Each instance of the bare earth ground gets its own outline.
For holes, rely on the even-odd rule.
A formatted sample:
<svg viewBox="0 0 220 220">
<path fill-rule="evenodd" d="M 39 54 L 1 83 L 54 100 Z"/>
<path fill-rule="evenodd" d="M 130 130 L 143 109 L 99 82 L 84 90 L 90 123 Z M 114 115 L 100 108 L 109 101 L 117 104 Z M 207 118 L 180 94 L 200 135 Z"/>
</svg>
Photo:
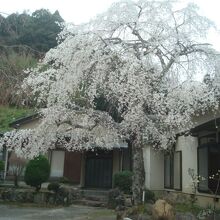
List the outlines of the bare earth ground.
<svg viewBox="0 0 220 220">
<path fill-rule="evenodd" d="M 116 219 L 114 211 L 103 208 L 99 208 L 89 207 L 84 206 L 72 205 L 68 207 L 49 208 L 21 206 L 13 205 L 5 205 L 1 204 L 0 207 L 0 220 L 29 220 L 27 219 L 34 220 L 114 220 Z"/>
</svg>

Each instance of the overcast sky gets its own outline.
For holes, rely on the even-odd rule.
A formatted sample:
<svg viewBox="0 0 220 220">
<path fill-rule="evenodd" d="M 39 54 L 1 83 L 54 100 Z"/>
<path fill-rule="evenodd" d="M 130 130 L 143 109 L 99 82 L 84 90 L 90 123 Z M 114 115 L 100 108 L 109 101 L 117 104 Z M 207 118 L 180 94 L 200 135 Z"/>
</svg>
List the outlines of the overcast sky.
<svg viewBox="0 0 220 220">
<path fill-rule="evenodd" d="M 51 10 L 49 11 L 53 12 L 58 9 L 60 13 L 65 20 L 69 22 L 73 22 L 78 24 L 82 22 L 86 22 L 97 14 L 107 9 L 111 4 L 117 0 L 0 0 L 0 12 L 7 13 L 5 14 L 10 14 L 14 12 L 18 12 L 20 13 L 28 9 L 31 13 L 37 9 L 45 8 Z M 220 24 L 220 0 L 192 0 L 194 2 L 201 8 L 201 12 L 205 15 L 209 17 L 214 20 Z M 179 0 L 185 2 L 189 1 L 191 0 Z"/>
<path fill-rule="evenodd" d="M 0 13 L 4 13 L 9 14 L 16 12 L 22 13 L 25 10 L 32 12 L 38 9 L 44 8 L 48 9 L 52 12 L 58 10 L 65 21 L 70 22 L 77 24 L 88 21 L 97 14 L 102 12 L 106 10 L 111 4 L 117 0 L 0 0 Z M 219 30 L 220 28 L 220 0 L 191 0 L 197 4 L 201 8 L 200 13 L 206 16 L 215 22 Z M 215 44 L 215 46 L 220 52 L 220 45 L 219 36 L 210 34 L 209 40 L 210 38 L 211 43 Z M 190 1 L 190 0 L 180 0 L 183 2 Z"/>
</svg>

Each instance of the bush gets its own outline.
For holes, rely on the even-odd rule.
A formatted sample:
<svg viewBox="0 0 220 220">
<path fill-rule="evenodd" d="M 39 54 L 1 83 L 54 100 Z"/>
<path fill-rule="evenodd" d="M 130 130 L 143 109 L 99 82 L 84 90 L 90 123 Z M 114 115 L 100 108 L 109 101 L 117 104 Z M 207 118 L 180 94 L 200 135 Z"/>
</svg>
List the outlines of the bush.
<svg viewBox="0 0 220 220">
<path fill-rule="evenodd" d="M 125 198 L 122 192 L 117 188 L 115 189 L 111 189 L 108 194 L 108 208 L 115 209 L 117 207 L 124 207 L 125 205 Z"/>
<path fill-rule="evenodd" d="M 53 191 L 53 192 L 57 193 L 60 187 L 60 184 L 56 182 L 52 182 L 54 183 L 50 183 L 47 188 L 49 191 Z"/>
<path fill-rule="evenodd" d="M 154 192 L 148 189 L 145 189 L 145 202 L 155 202 L 155 196 Z"/>
<path fill-rule="evenodd" d="M 0 172 L 3 171 L 4 171 L 4 161 L 0 160 Z"/>
<path fill-rule="evenodd" d="M 12 174 L 14 178 L 14 186 L 17 187 L 18 187 L 19 179 L 24 169 L 27 162 L 27 160 L 26 159 L 17 157 L 15 153 L 12 153 L 9 158 L 10 169 L 8 170 L 10 170 L 10 174 Z"/>
<path fill-rule="evenodd" d="M 61 177 L 59 180 L 60 184 L 61 183 L 67 184 L 72 182 L 66 177 Z"/>
<path fill-rule="evenodd" d="M 36 188 L 36 191 L 38 191 L 41 189 L 41 185 L 42 183 L 47 181 L 49 177 L 50 173 L 50 166 L 47 158 L 41 155 L 29 161 L 26 168 L 25 173 L 24 179 L 27 185 L 29 185 Z"/>
<path fill-rule="evenodd" d="M 130 171 L 123 171 L 119 172 L 115 174 L 114 175 L 113 180 L 115 189 L 117 187 L 122 191 L 127 194 L 130 194 L 131 193 L 132 181 L 132 172 Z"/>
</svg>

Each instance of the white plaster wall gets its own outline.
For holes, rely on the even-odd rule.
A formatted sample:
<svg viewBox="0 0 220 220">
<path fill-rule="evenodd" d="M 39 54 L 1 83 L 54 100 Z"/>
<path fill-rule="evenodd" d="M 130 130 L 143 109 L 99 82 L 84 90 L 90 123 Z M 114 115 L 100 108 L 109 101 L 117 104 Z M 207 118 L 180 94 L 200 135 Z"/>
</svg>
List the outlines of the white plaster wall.
<svg viewBox="0 0 220 220">
<path fill-rule="evenodd" d="M 145 187 L 149 189 L 150 189 L 151 185 L 150 187 L 150 178 L 151 174 L 150 167 L 150 146 L 148 145 L 144 147 L 143 152 L 144 163 L 145 173 Z"/>
<path fill-rule="evenodd" d="M 50 177 L 63 177 L 64 165 L 65 152 L 63 151 L 52 151 L 51 158 L 51 170 Z"/>
<path fill-rule="evenodd" d="M 148 145 L 144 148 L 143 153 L 144 160 L 145 174 L 145 187 L 152 190 L 162 190 L 164 185 L 164 160 L 163 153 L 159 152 L 161 151 L 156 151 L 149 145 Z"/>
<path fill-rule="evenodd" d="M 150 173 L 150 189 L 153 190 L 162 190 L 164 187 L 164 155 L 161 151 L 155 150 L 152 148 L 150 148 L 150 159 L 151 157 L 150 164 L 150 168 L 151 166 Z"/>
<path fill-rule="evenodd" d="M 188 173 L 188 170 L 189 168 L 194 169 L 196 175 L 197 173 L 197 155 L 198 139 L 197 137 L 187 136 L 179 136 L 177 142 L 176 147 L 176 151 L 182 151 L 182 191 L 187 193 L 191 193 L 192 189 L 191 185 L 192 183 L 192 182 Z"/>
</svg>

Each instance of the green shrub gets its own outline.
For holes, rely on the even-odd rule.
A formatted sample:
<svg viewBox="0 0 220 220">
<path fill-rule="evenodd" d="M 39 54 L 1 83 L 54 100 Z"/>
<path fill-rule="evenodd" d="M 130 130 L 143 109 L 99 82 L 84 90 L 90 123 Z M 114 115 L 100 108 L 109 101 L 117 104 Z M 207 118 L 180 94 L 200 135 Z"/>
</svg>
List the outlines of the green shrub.
<svg viewBox="0 0 220 220">
<path fill-rule="evenodd" d="M 60 183 L 66 183 L 67 184 L 72 182 L 66 177 L 61 177 L 59 180 Z"/>
<path fill-rule="evenodd" d="M 132 181 L 132 172 L 130 171 L 123 171 L 119 172 L 115 174 L 114 173 L 113 181 L 115 189 L 117 187 L 122 191 L 127 194 L 130 194 L 131 193 Z"/>
<path fill-rule="evenodd" d="M 49 184 L 48 185 L 47 189 L 50 191 L 52 191 L 56 193 L 56 191 L 57 193 L 60 187 L 60 184 L 56 182 L 53 182 Z"/>
<path fill-rule="evenodd" d="M 50 173 L 50 166 L 48 160 L 45 156 L 40 155 L 32 160 L 29 161 L 26 168 L 25 173 L 24 179 L 27 185 L 29 185 L 36 188 L 36 191 L 39 191 L 42 183 L 47 181 L 49 177 Z"/>
<path fill-rule="evenodd" d="M 4 161 L 0 160 L 0 172 L 3 171 L 4 171 Z"/>
<path fill-rule="evenodd" d="M 150 201 L 155 202 L 155 196 L 154 192 L 148 189 L 145 189 L 145 202 L 149 202 Z"/>
</svg>

